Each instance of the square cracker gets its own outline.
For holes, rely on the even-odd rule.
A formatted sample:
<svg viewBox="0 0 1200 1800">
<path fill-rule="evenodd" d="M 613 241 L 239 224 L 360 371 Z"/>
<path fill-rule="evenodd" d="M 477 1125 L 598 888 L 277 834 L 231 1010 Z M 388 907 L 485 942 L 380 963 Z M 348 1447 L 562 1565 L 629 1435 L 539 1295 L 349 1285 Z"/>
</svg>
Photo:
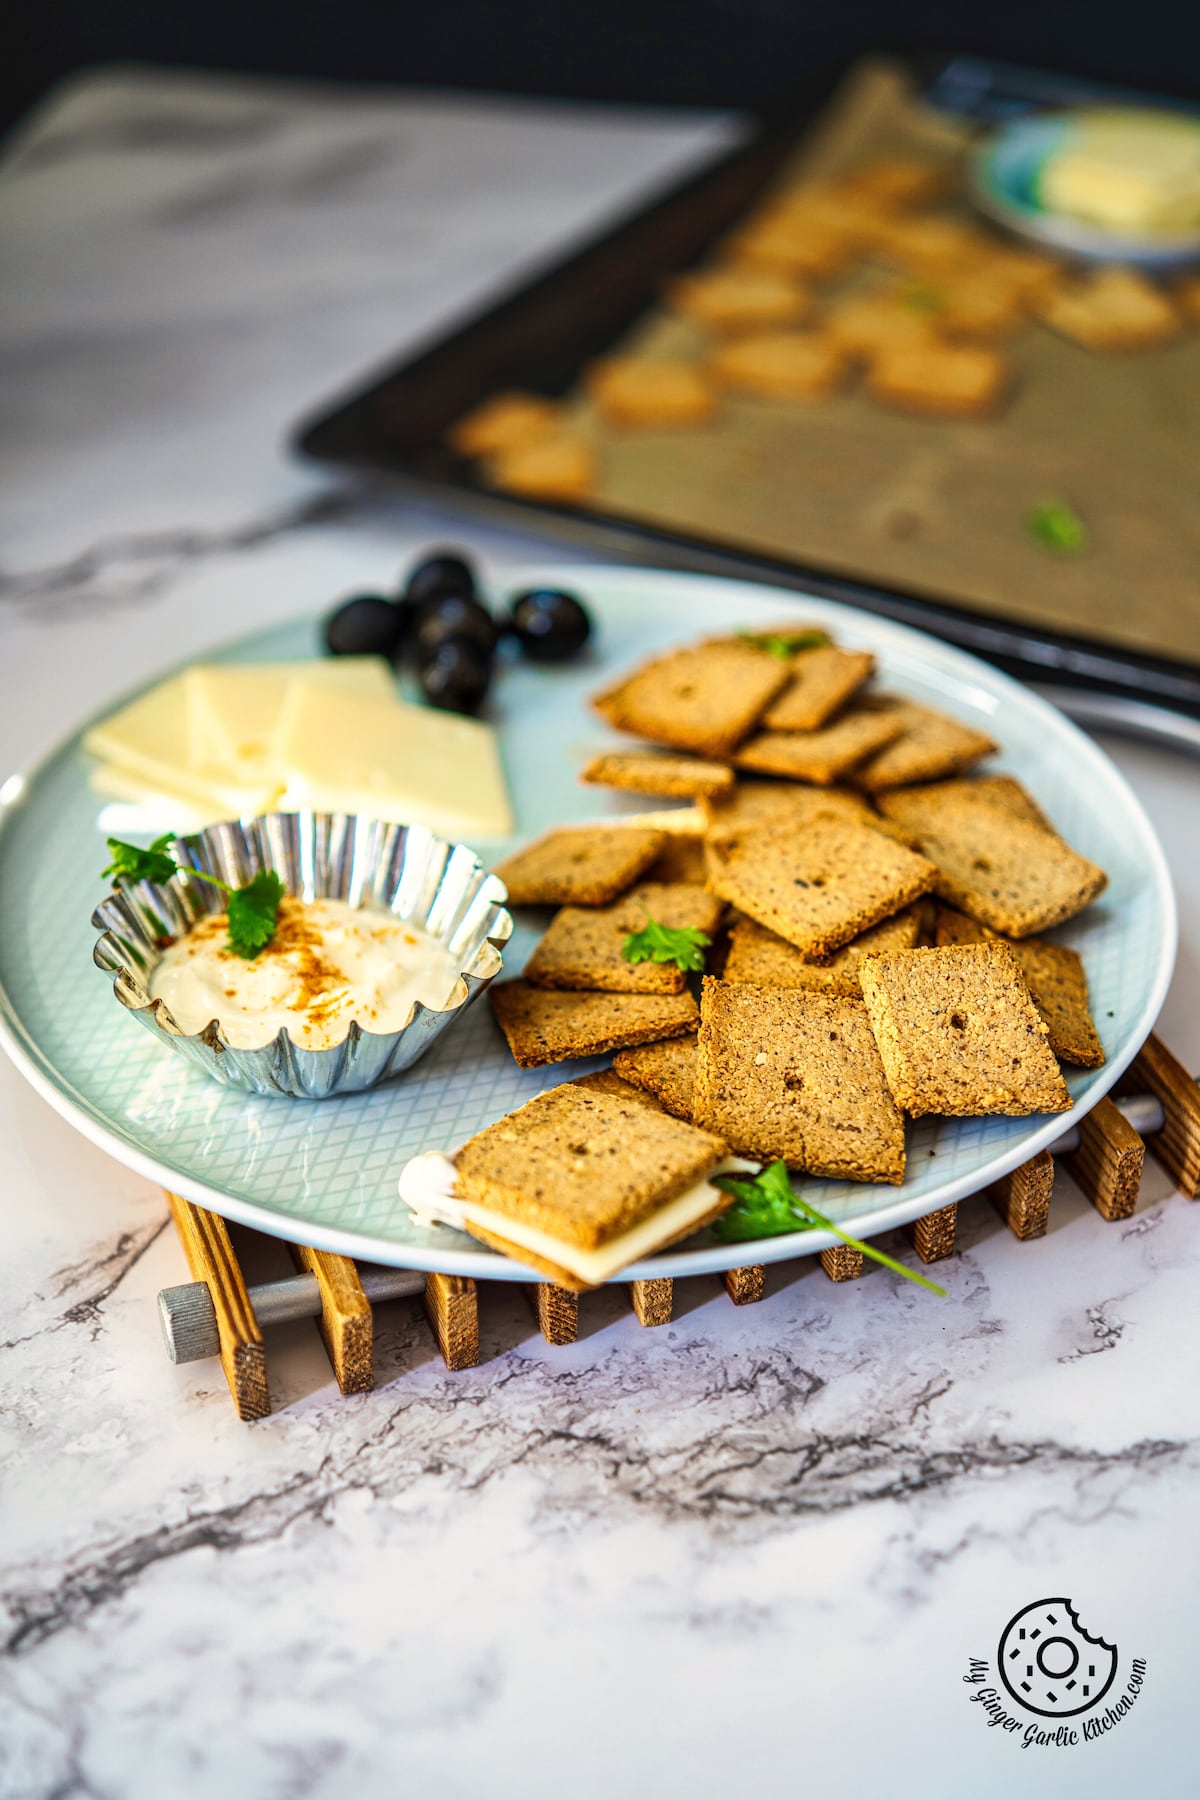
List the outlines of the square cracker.
<svg viewBox="0 0 1200 1800">
<path fill-rule="evenodd" d="M 1111 267 L 1088 276 L 1080 282 L 1050 294 L 1040 309 L 1044 320 L 1053 329 L 1088 348 L 1095 350 L 1133 350 L 1168 342 L 1179 335 L 1183 325 L 1175 306 L 1156 286 L 1135 270 Z"/>
<path fill-rule="evenodd" d="M 691 1035 L 620 1051 L 614 1059 L 614 1072 L 648 1094 L 669 1113 L 688 1121 L 692 1120 L 697 1051 L 697 1037 Z"/>
<path fill-rule="evenodd" d="M 677 276 L 666 286 L 666 305 L 704 331 L 721 332 L 760 329 L 799 322 L 811 309 L 811 302 L 802 287 L 784 275 L 754 268 L 738 266 Z"/>
<path fill-rule="evenodd" d="M 797 988 L 861 997 L 859 969 L 863 957 L 893 949 L 914 947 L 923 929 L 923 902 L 906 908 L 867 930 L 828 958 L 817 962 L 807 958 L 791 943 L 749 918 L 739 918 L 732 931 L 723 977 L 727 983 Z"/>
<path fill-rule="evenodd" d="M 915 1117 L 931 1113 L 956 1116 L 1068 1111 L 1072 1102 L 1014 954 L 1008 944 L 993 940 L 982 944 L 894 951 L 866 960 L 861 967 L 862 991 L 890 1088 L 899 1106 Z"/>
<path fill-rule="evenodd" d="M 867 390 L 874 399 L 902 410 L 949 417 L 980 417 L 996 411 L 1009 382 L 1009 366 L 996 350 L 979 345 L 930 342 L 887 350 L 874 358 L 867 376 Z"/>
<path fill-rule="evenodd" d="M 733 788 L 735 777 L 728 765 L 709 760 L 651 750 L 602 753 L 590 759 L 580 778 L 584 783 L 651 795 L 691 798 L 727 792 Z"/>
<path fill-rule="evenodd" d="M 864 1005 L 857 998 L 743 985 L 733 986 L 708 978 L 704 980 L 694 1095 L 694 1117 L 707 1128 L 720 1133 L 735 1151 L 834 1178 L 900 1183 L 905 1175 L 904 1122 L 889 1092 Z"/>
<path fill-rule="evenodd" d="M 673 995 L 582 993 L 541 990 L 520 979 L 492 985 L 488 995 L 495 1017 L 520 1068 L 535 1068 L 561 1061 L 606 1053 L 623 1047 L 677 1036 L 695 1029 L 699 1013 L 690 992 Z"/>
<path fill-rule="evenodd" d="M 616 900 L 653 862 L 666 844 L 666 832 L 628 827 L 595 826 L 554 830 L 500 862 L 494 871 L 507 887 L 510 904 L 517 906 L 542 904 L 600 906 Z"/>
<path fill-rule="evenodd" d="M 592 701 L 597 711 L 617 728 L 659 743 L 717 758 L 724 758 L 753 730 L 762 713 L 789 680 L 787 665 L 747 642 L 724 639 L 681 648 L 650 659 Z"/>
<path fill-rule="evenodd" d="M 763 725 L 769 731 L 811 732 L 821 727 L 851 698 L 873 673 L 876 658 L 868 652 L 848 651 L 831 644 L 800 652 L 787 661 L 792 680 L 764 714 Z"/>
<path fill-rule="evenodd" d="M 785 401 L 824 397 L 839 388 L 849 371 L 848 355 L 821 332 L 771 332 L 735 339 L 716 349 L 708 367 L 719 382 L 733 389 L 763 398 Z"/>
<path fill-rule="evenodd" d="M 890 788 L 953 776 L 999 749 L 991 736 L 936 709 L 898 696 L 878 695 L 862 703 L 900 726 L 898 736 L 854 771 L 854 781 L 873 793 Z"/>
<path fill-rule="evenodd" d="M 573 1078 L 570 1084 L 583 1090 L 607 1094 L 632 1104 L 640 1104 L 657 1109 L 658 1102 L 648 1092 L 623 1079 L 612 1069 L 603 1069 L 583 1076 Z"/>
<path fill-rule="evenodd" d="M 600 414 L 614 425 L 682 425 L 706 423 L 717 407 L 717 390 L 703 368 L 683 360 L 631 356 L 606 359 L 591 364 L 585 374 L 585 383 Z"/>
<path fill-rule="evenodd" d="M 735 752 L 734 760 L 739 767 L 819 785 L 833 785 L 902 733 L 902 723 L 886 714 L 852 704 L 825 726 L 811 732 L 766 730 L 752 737 Z"/>
<path fill-rule="evenodd" d="M 828 955 L 932 889 L 939 873 L 932 863 L 871 828 L 836 820 L 822 820 L 800 833 L 783 826 L 763 826 L 711 841 L 710 887 L 744 913 L 788 940 L 810 958 Z"/>
<path fill-rule="evenodd" d="M 712 937 L 725 910 L 722 902 L 699 886 L 640 884 L 612 905 L 604 908 L 565 907 L 557 914 L 525 965 L 524 978 L 535 986 L 548 989 L 593 990 L 614 993 L 679 993 L 686 987 L 686 972 L 672 963 L 630 962 L 621 954 L 628 937 L 645 929 L 648 915 L 668 928 L 695 927 Z"/>
<path fill-rule="evenodd" d="M 1049 831 L 1054 832 L 1053 824 L 1035 800 L 1015 777 L 1003 774 L 972 777 L 969 785 L 972 792 Z"/>
<path fill-rule="evenodd" d="M 937 866 L 937 897 L 1008 937 L 1025 938 L 1062 922 L 1083 910 L 1106 887 L 1104 871 L 1073 850 L 1061 837 L 985 796 L 979 796 L 971 782 L 951 782 L 878 796 L 882 811 L 903 829 L 909 842 Z"/>
<path fill-rule="evenodd" d="M 701 811 L 706 821 L 706 835 L 714 837 L 762 824 L 778 822 L 800 829 L 819 819 L 839 819 L 861 824 L 880 824 L 878 817 L 860 794 L 838 787 L 816 789 L 811 786 L 778 780 L 766 781 L 739 781 L 730 793 L 701 797 Z"/>
<path fill-rule="evenodd" d="M 455 1186 L 460 1196 L 583 1248 L 597 1248 L 635 1225 L 710 1171 L 726 1152 L 722 1139 L 630 1100 L 567 1083 L 541 1094 L 472 1138 L 455 1157 Z"/>
<path fill-rule="evenodd" d="M 1020 941 L 1008 941 L 1025 979 L 1036 1009 L 1047 1028 L 1049 1046 L 1059 1059 L 1080 1067 L 1099 1067 L 1106 1060 L 1090 1008 L 1086 976 L 1081 958 L 1069 947 L 1033 938 Z M 936 918 L 936 946 L 982 942 L 995 935 L 965 915 L 939 905 Z"/>
</svg>

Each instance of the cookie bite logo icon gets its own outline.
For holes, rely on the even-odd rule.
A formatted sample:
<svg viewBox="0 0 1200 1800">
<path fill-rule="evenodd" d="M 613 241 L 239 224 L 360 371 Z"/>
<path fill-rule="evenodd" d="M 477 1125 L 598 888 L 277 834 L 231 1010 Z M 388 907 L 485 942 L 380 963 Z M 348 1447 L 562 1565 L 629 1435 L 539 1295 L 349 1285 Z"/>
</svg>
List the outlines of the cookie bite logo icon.
<svg viewBox="0 0 1200 1800">
<path fill-rule="evenodd" d="M 1071 1599 L 1053 1598 L 1031 1602 L 1015 1614 L 1002 1631 L 995 1656 L 999 1686 L 989 1683 L 989 1660 L 971 1656 L 963 1681 L 972 1687 L 971 1701 L 981 1706 L 988 1727 L 1019 1738 L 1022 1747 L 1068 1747 L 1100 1737 L 1122 1721 L 1140 1694 L 1146 1670 L 1145 1659 L 1132 1657 L 1124 1689 L 1113 1699 L 1111 1693 L 1120 1671 L 1118 1646 L 1085 1628 Z"/>
<path fill-rule="evenodd" d="M 998 1672 L 1011 1698 L 1028 1710 L 1045 1717 L 1064 1718 L 1091 1710 L 1108 1691 L 1117 1674 L 1118 1649 L 1084 1630 L 1069 1599 L 1035 1601 L 1016 1614 L 1003 1631 L 997 1654 Z"/>
</svg>

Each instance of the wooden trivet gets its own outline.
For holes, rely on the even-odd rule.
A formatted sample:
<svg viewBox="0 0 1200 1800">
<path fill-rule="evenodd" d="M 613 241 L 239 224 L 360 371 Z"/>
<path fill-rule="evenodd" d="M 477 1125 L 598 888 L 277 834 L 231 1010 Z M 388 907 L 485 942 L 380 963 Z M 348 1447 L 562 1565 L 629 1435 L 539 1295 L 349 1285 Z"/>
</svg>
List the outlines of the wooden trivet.
<svg viewBox="0 0 1200 1800">
<path fill-rule="evenodd" d="M 301 1245 L 290 1246 L 298 1275 L 248 1288 L 224 1220 L 170 1193 L 168 1202 L 194 1281 L 161 1291 L 158 1301 L 168 1352 L 177 1364 L 219 1355 L 239 1417 L 256 1420 L 270 1413 L 263 1329 L 303 1316 L 316 1319 L 340 1388 L 347 1394 L 373 1388 L 373 1306 L 389 1300 L 423 1293 L 427 1317 L 448 1369 L 475 1367 L 480 1358 L 477 1284 L 464 1277 L 357 1265 L 350 1259 Z M 1151 1035 L 1118 1088 L 1124 1100 L 1103 1099 L 1053 1146 L 983 1191 L 1019 1241 L 1046 1235 L 1056 1158 L 1063 1155 L 1076 1182 L 1106 1221 L 1128 1218 L 1136 1202 L 1147 1144 L 1190 1201 L 1200 1195 L 1200 1085 L 1157 1038 Z M 550 1282 L 525 1286 L 541 1333 L 551 1345 L 570 1344 L 578 1335 L 580 1296 Z M 915 1221 L 905 1228 L 922 1262 L 940 1261 L 954 1253 L 958 1202 Z M 628 1283 L 634 1315 L 647 1329 L 668 1323 L 673 1315 L 673 1282 L 668 1278 Z M 751 1265 L 725 1272 L 722 1283 L 734 1305 L 752 1304 L 764 1298 L 765 1266 Z M 823 1270 L 836 1283 L 858 1278 L 864 1271 L 863 1253 L 839 1244 L 819 1254 Z"/>
</svg>

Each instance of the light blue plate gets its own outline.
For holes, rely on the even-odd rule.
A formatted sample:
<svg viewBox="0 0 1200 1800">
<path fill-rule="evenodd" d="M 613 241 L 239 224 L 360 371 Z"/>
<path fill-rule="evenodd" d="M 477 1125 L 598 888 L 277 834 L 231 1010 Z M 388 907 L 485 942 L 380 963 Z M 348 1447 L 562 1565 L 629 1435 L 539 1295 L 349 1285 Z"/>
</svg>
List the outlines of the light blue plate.
<svg viewBox="0 0 1200 1800">
<path fill-rule="evenodd" d="M 418 1229 L 396 1194 L 399 1169 L 418 1151 L 449 1150 L 538 1092 L 598 1064 L 565 1064 L 529 1073 L 517 1069 L 486 1005 L 471 1010 L 408 1075 L 369 1093 L 319 1103 L 251 1097 L 221 1087 L 163 1051 L 117 1003 L 109 979 L 92 966 L 91 912 L 102 891 L 103 841 L 80 738 L 86 726 L 37 768 L 0 789 L 0 1042 L 40 1093 L 87 1137 L 132 1169 L 206 1207 L 266 1232 L 364 1259 L 484 1278 L 527 1278 L 528 1272 L 448 1228 Z M 1014 681 L 936 639 L 838 605 L 752 584 L 667 573 L 574 567 L 524 572 L 510 584 L 567 586 L 586 597 L 598 624 L 598 645 L 588 661 L 559 671 L 506 667 L 495 684 L 499 726 L 521 839 L 557 823 L 631 809 L 625 798 L 577 783 L 584 761 L 615 738 L 587 709 L 587 697 L 615 672 L 649 652 L 698 634 L 795 618 L 826 624 L 843 642 L 876 652 L 883 681 L 984 727 L 1005 747 L 995 766 L 1019 776 L 1070 841 L 1110 873 L 1102 900 L 1058 935 L 1083 955 L 1107 1064 L 1067 1075 L 1075 1111 L 1054 1117 L 927 1120 L 909 1126 L 909 1176 L 900 1188 L 805 1180 L 803 1193 L 855 1235 L 870 1236 L 972 1193 L 1047 1146 L 1109 1088 L 1154 1025 L 1170 979 L 1176 948 L 1175 906 L 1164 857 L 1144 812 L 1108 758 L 1060 714 Z M 835 1241 L 814 1231 L 748 1245 L 718 1246 L 703 1234 L 626 1272 L 623 1278 L 694 1274 L 812 1253 Z M 224 661 L 291 659 L 316 654 L 316 626 L 310 620 L 261 633 L 213 654 Z M 508 973 L 519 971 L 538 933 L 523 922 L 504 957 Z"/>
<path fill-rule="evenodd" d="M 1015 118 L 998 128 L 973 149 L 967 163 L 968 189 L 976 205 L 998 223 L 1022 237 L 1088 261 L 1115 262 L 1166 271 L 1200 260 L 1200 231 L 1168 238 L 1126 238 L 1069 214 L 1044 209 L 1038 197 L 1038 174 L 1047 156 L 1062 142 L 1071 126 L 1071 113 L 1047 113 Z"/>
</svg>

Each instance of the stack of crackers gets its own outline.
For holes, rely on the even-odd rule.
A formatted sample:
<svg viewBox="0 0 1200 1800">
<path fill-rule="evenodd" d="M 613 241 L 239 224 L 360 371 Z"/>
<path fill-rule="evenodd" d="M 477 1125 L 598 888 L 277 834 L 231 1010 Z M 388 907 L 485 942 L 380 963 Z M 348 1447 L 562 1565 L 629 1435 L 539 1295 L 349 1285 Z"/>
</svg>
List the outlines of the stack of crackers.
<svg viewBox="0 0 1200 1800">
<path fill-rule="evenodd" d="M 825 1177 L 895 1184 L 905 1179 L 905 1117 L 1053 1113 L 1071 1106 L 1059 1061 L 1090 1068 L 1104 1061 L 1079 955 L 1042 934 L 1084 910 L 1105 888 L 1105 873 L 1069 846 L 1015 778 L 976 769 L 996 745 L 975 727 L 871 685 L 873 657 L 835 644 L 822 631 L 788 627 L 702 641 L 651 658 L 593 701 L 602 718 L 640 741 L 592 758 L 582 779 L 617 789 L 695 802 L 677 811 L 555 830 L 498 865 L 513 907 L 557 907 L 521 978 L 492 986 L 488 996 L 515 1060 L 525 1068 L 612 1053 L 612 1067 L 547 1093 L 483 1133 L 457 1159 L 458 1192 L 477 1207 L 468 1228 L 576 1285 L 676 1237 L 727 1203 L 702 1178 L 728 1153 Z M 623 949 L 648 923 L 703 932 L 712 942 L 700 977 L 673 963 L 630 962 Z M 575 1190 L 582 1181 L 592 1197 L 584 1223 Z"/>
<path fill-rule="evenodd" d="M 448 441 L 460 454 L 479 460 L 491 484 L 515 493 L 570 502 L 592 495 L 600 475 L 596 437 L 588 428 L 589 414 L 614 430 L 708 425 L 729 393 L 800 404 L 826 399 L 860 376 L 866 393 L 886 407 L 963 419 L 994 415 L 1011 387 L 1012 367 L 1003 347 L 1025 328 L 1044 326 L 1095 352 L 1136 352 L 1169 343 L 1200 318 L 1200 280 L 1192 276 L 1168 292 L 1135 269 L 1115 267 L 1080 275 L 1050 256 L 1021 249 L 977 223 L 956 198 L 948 169 L 918 160 L 874 160 L 830 181 L 785 184 L 768 195 L 718 248 L 710 264 L 666 283 L 665 307 L 691 328 L 689 353 L 611 355 L 584 370 L 582 408 L 514 390 L 494 395 L 451 428 Z"/>
</svg>

